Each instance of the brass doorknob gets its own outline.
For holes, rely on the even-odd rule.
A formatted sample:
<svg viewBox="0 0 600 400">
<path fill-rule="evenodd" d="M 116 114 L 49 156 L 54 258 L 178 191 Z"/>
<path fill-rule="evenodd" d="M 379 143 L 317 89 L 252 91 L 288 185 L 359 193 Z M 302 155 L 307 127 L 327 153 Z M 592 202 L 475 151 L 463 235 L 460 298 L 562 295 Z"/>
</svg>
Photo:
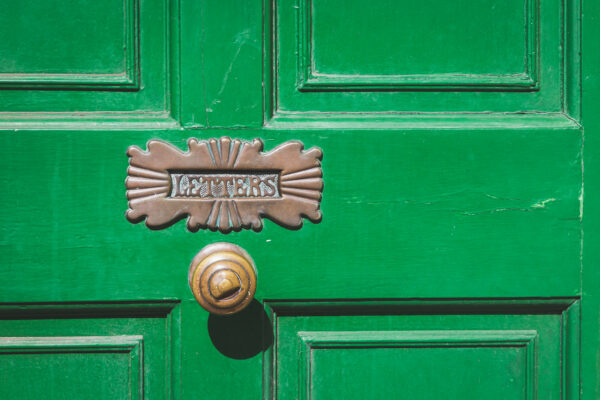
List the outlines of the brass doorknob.
<svg viewBox="0 0 600 400">
<path fill-rule="evenodd" d="M 230 243 L 220 242 L 211 244 L 203 248 L 192 260 L 189 270 L 188 279 L 190 287 L 198 303 L 209 312 L 221 315 L 232 314 L 241 310 L 249 304 L 253 298 L 256 290 L 256 269 L 252 259 L 245 250 L 238 246 Z"/>
</svg>

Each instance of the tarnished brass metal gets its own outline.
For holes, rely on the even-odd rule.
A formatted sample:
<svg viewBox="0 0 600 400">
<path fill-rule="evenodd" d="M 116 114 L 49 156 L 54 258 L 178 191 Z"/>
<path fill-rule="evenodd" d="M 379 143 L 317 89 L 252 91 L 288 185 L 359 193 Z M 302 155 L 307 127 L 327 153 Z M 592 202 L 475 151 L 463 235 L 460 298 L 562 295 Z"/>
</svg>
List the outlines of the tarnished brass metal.
<svg viewBox="0 0 600 400">
<path fill-rule="evenodd" d="M 322 151 L 316 147 L 306 150 L 300 141 L 288 141 L 265 153 L 261 139 L 255 139 L 251 142 L 223 137 L 219 139 L 200 140 L 193 138 L 188 140 L 189 150 L 185 152 L 163 141 L 153 139 L 147 143 L 147 152 L 136 146 L 131 146 L 127 153 L 130 158 L 126 185 L 129 208 L 126 214 L 129 221 L 136 223 L 146 219 L 146 225 L 152 229 L 160 229 L 168 226 L 188 215 L 187 226 L 191 232 L 206 228 L 223 232 L 252 228 L 259 231 L 262 227 L 262 217 L 268 218 L 287 228 L 296 229 L 302 226 L 304 217 L 316 223 L 321 220 L 320 204 L 323 187 L 321 163 Z"/>
<path fill-rule="evenodd" d="M 232 314 L 241 310 L 251 302 L 255 294 L 257 279 L 255 266 L 252 259 L 245 250 L 238 246 L 230 243 L 218 242 L 205 247 L 194 257 L 189 268 L 188 279 L 190 287 L 198 303 L 209 312 L 221 315 Z"/>
</svg>

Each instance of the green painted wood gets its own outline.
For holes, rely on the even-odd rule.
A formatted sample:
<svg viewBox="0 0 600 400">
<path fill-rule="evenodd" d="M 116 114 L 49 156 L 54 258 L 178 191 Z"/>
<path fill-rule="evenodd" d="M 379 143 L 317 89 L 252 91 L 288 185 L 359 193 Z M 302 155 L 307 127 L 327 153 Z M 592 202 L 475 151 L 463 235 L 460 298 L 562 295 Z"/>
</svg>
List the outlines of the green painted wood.
<svg viewBox="0 0 600 400">
<path fill-rule="evenodd" d="M 378 341 L 375 347 L 319 350 L 314 398 L 397 397 L 403 385 L 412 399 L 450 393 L 461 398 L 573 398 L 594 399 L 600 396 L 598 321 L 600 276 L 597 271 L 598 179 L 597 56 L 599 6 L 585 2 L 549 0 L 458 2 L 428 0 L 423 3 L 296 0 L 213 2 L 146 0 L 82 2 L 73 5 L 51 2 L 31 10 L 12 3 L 1 16 L 0 36 L 13 39 L 0 45 L 0 180 L 3 189 L 0 217 L 0 343 L 24 343 L 36 336 L 50 343 L 84 337 L 142 336 L 144 396 L 151 399 L 298 398 L 307 394 L 301 388 L 299 332 L 320 332 L 321 337 Z M 267 150 L 288 139 L 324 149 L 323 221 L 291 232 L 267 220 L 262 232 L 187 232 L 183 222 L 158 232 L 125 221 L 126 148 L 158 137 L 183 148 L 188 137 L 263 138 Z M 91 369 L 115 378 L 113 387 L 101 386 L 99 398 L 123 398 L 122 353 L 59 353 L 30 355 L 36 358 L 0 372 L 0 398 L 40 398 L 39 388 L 54 388 L 50 398 L 87 398 L 92 389 L 77 382 L 94 379 Z M 242 246 L 254 257 L 258 271 L 257 301 L 239 315 L 228 319 L 209 315 L 196 304 L 187 285 L 187 268 L 192 257 L 206 244 L 226 240 Z M 387 335 L 427 342 L 431 336 L 448 337 L 450 330 L 468 338 L 474 331 L 509 336 L 516 332 L 537 331 L 533 382 L 524 378 L 524 351 L 509 347 L 381 347 Z M 422 371 L 412 379 L 392 374 L 401 370 Z M 24 358 L 1 351 L 15 366 Z M 75 375 L 44 373 L 34 365 Z M 25 375 L 40 379 L 29 387 Z"/>
<path fill-rule="evenodd" d="M 269 303 L 276 332 L 274 349 L 265 360 L 272 369 L 265 372 L 276 377 L 272 389 L 281 399 L 304 398 L 378 398 L 400 394 L 413 398 L 443 397 L 444 392 L 451 398 L 514 398 L 525 399 L 561 397 L 572 398 L 578 394 L 578 381 L 572 382 L 566 371 L 577 370 L 577 361 L 567 357 L 563 349 L 563 340 L 577 344 L 578 329 L 562 325 L 564 317 L 577 315 L 577 303 L 570 300 L 552 304 L 545 302 L 521 302 L 465 301 L 452 303 L 412 301 L 396 302 L 366 302 L 343 305 L 278 302 Z"/>
<path fill-rule="evenodd" d="M 181 132 L 6 132 L 0 139 L 3 186 L 10 188 L 19 212 L 10 207 L 1 209 L 4 253 L 12 267 L 0 270 L 0 298 L 4 301 L 70 301 L 120 299 L 193 298 L 185 280 L 179 278 L 196 252 L 211 241 L 230 240 L 246 248 L 255 260 L 259 273 L 258 298 L 506 297 L 579 295 L 580 281 L 580 133 L 576 130 L 530 131 L 495 130 L 477 131 L 299 131 L 239 132 L 242 138 L 264 137 L 268 150 L 284 140 L 295 139 L 324 150 L 325 187 L 322 204 L 324 219 L 319 225 L 307 223 L 300 231 L 287 231 L 269 221 L 261 233 L 247 231 L 225 235 L 209 232 L 188 233 L 182 222 L 162 231 L 150 231 L 142 225 L 131 225 L 125 218 L 124 182 L 127 164 L 125 149 L 132 144 L 144 145 L 149 138 L 159 137 L 185 147 Z M 50 285 L 21 285 L 22 277 L 32 274 Z M 201 138 L 222 135 L 219 130 L 190 133 Z"/>
<path fill-rule="evenodd" d="M 334 398 L 355 399 L 374 399 L 397 396 L 400 392 L 416 399 L 444 398 L 534 399 L 537 391 L 536 366 L 536 331 L 470 331 L 401 331 L 299 332 L 300 362 L 300 399 L 329 399 Z M 503 388 L 494 391 L 489 388 Z M 435 367 L 430 363 L 435 359 Z"/>
<path fill-rule="evenodd" d="M 269 65 L 267 77 L 274 81 L 273 114 L 281 118 L 295 112 L 333 113 L 341 117 L 350 112 L 398 114 L 412 114 L 445 112 L 460 113 L 549 113 L 564 111 L 563 84 L 576 83 L 565 80 L 565 66 L 577 59 L 577 43 L 563 40 L 579 29 L 575 1 L 490 1 L 449 3 L 442 0 L 435 0 L 392 7 L 386 0 L 378 0 L 371 3 L 305 0 L 297 2 L 279 1 L 265 2 L 270 21 L 265 27 L 275 38 L 268 49 L 275 61 Z M 538 87 L 537 81 L 546 83 Z"/>
<path fill-rule="evenodd" d="M 109 336 L 107 337 L 0 338 L 0 358 L 2 366 L 1 377 L 6 384 L 0 385 L 0 395 L 4 398 L 31 398 L 60 399 L 82 398 L 139 400 L 144 398 L 142 336 Z"/>
<path fill-rule="evenodd" d="M 599 337 L 600 327 L 600 285 L 600 191 L 600 118 L 598 111 L 600 88 L 600 54 L 592 50 L 592 39 L 600 36 L 600 3 L 587 1 L 583 3 L 583 33 L 584 37 L 582 50 L 588 55 L 583 58 L 582 77 L 584 83 L 582 91 L 582 113 L 584 125 L 584 180 L 583 184 L 584 190 L 582 229 L 584 233 L 582 244 L 582 288 L 583 292 L 582 309 L 582 366 L 581 370 L 582 396 L 584 400 L 596 399 L 600 397 L 600 341 Z"/>
<path fill-rule="evenodd" d="M 53 1 L 46 2 L 36 7 L 32 7 L 26 3 L 14 2 L 8 4 L 0 18 L 0 24 L 3 28 L 4 43 L 0 49 L 0 58 L 4 61 L 0 67 L 0 86 L 46 86 L 55 87 L 60 85 L 82 87 L 98 85 L 102 87 L 129 88 L 138 88 L 139 63 L 138 56 L 139 38 L 137 16 L 138 0 L 109 0 L 105 2 L 81 1 L 77 8 L 68 3 Z"/>
<path fill-rule="evenodd" d="M 181 69 L 182 89 L 182 125 L 189 128 L 208 127 L 262 127 L 263 106 L 262 85 L 263 32 L 261 23 L 263 11 L 260 1 L 235 0 L 229 2 L 225 8 L 221 3 L 210 1 L 182 1 L 181 23 L 184 37 L 195 39 L 182 41 Z"/>
<path fill-rule="evenodd" d="M 386 1 L 373 1 L 367 9 L 362 1 L 300 1 L 301 28 L 299 33 L 302 55 L 300 59 L 304 79 L 300 84 L 303 90 L 364 88 L 368 89 L 379 88 L 394 89 L 424 86 L 429 88 L 460 87 L 471 89 L 489 87 L 512 89 L 537 88 L 537 33 L 538 29 L 537 2 L 533 0 L 490 1 L 451 3 L 433 0 L 391 8 Z M 468 8 L 469 13 L 456 12 L 463 7 Z M 487 32 L 483 35 L 473 35 L 473 32 Z M 487 51 L 490 47 L 494 48 L 493 52 Z"/>
<path fill-rule="evenodd" d="M 172 385 L 179 380 L 179 309 L 177 302 L 112 303 L 34 305 L 28 306 L 3 305 L 0 311 L 0 393 L 1 398 L 27 399 L 130 399 L 134 400 L 148 398 L 170 399 L 180 391 Z"/>
<path fill-rule="evenodd" d="M 143 117 L 171 120 L 176 113 L 171 96 L 177 92 L 172 86 L 171 77 L 178 76 L 177 61 L 179 32 L 178 2 L 163 0 L 135 0 L 98 2 L 80 0 L 70 3 L 52 1 L 37 5 L 16 2 L 4 8 L 0 23 L 0 35 L 5 39 L 0 47 L 0 88 L 0 120 L 4 124 L 25 120 L 29 126 L 36 124 L 46 129 L 45 123 L 61 119 L 68 122 L 97 121 L 113 118 L 135 122 Z"/>
</svg>

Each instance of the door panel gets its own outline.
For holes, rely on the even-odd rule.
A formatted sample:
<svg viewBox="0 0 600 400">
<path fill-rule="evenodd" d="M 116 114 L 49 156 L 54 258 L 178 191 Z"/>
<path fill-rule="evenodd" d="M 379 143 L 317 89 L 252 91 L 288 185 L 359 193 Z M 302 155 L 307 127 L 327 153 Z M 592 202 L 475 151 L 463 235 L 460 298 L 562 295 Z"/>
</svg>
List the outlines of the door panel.
<svg viewBox="0 0 600 400">
<path fill-rule="evenodd" d="M 42 398 L 51 400 L 66 399 L 130 399 L 135 400 L 147 398 L 168 399 L 178 390 L 172 387 L 173 382 L 179 381 L 177 364 L 179 359 L 179 313 L 178 302 L 145 302 L 122 303 L 101 303 L 38 305 L 4 305 L 0 310 L 0 375 L 1 379 L 0 394 L 1 398 L 24 399 Z"/>
<path fill-rule="evenodd" d="M 594 200 L 597 149 L 594 99 L 600 92 L 593 64 L 582 64 L 586 51 L 592 61 L 600 11 L 587 4 L 587 40 L 581 39 L 582 10 L 579 1 L 530 0 L 449 2 L 298 0 L 236 1 L 218 4 L 206 1 L 105 0 L 101 6 L 84 1 L 7 8 L 0 31 L 12 40 L 0 46 L 0 174 L 5 193 L 0 215 L 0 378 L 0 397 L 15 398 L 169 398 L 173 399 L 410 398 L 559 398 L 592 400 L 598 396 L 598 277 L 594 272 L 595 202 L 585 202 L 583 182 Z M 288 139 L 323 149 L 323 220 L 292 231 L 267 220 L 261 232 L 188 232 L 183 221 L 158 231 L 125 220 L 126 148 L 160 138 L 185 150 L 188 137 L 206 138 L 263 139 L 266 152 Z M 190 261 L 202 247 L 222 240 L 244 247 L 256 263 L 258 279 L 255 301 L 237 315 L 225 317 L 208 314 L 196 302 L 186 281 Z"/>
<path fill-rule="evenodd" d="M 568 88 L 577 85 L 577 44 L 570 41 L 573 36 L 577 36 L 579 7 L 576 2 L 521 0 L 499 2 L 492 0 L 474 2 L 464 1 L 451 3 L 441 0 L 428 0 L 417 4 L 407 1 L 393 3 L 383 0 L 369 2 L 304 0 L 293 2 L 281 0 L 266 5 L 271 21 L 266 27 L 273 37 L 271 47 L 273 90 L 273 116 L 276 121 L 307 116 L 329 120 L 333 118 L 346 119 L 349 113 L 362 113 L 358 119 L 379 117 L 382 112 L 386 118 L 411 117 L 428 113 L 445 113 L 465 115 L 480 113 L 492 120 L 509 115 L 550 113 L 565 122 L 566 103 L 578 103 L 579 95 Z"/>
<path fill-rule="evenodd" d="M 177 93 L 171 80 L 176 61 L 179 20 L 170 16 L 177 15 L 177 2 L 164 0 L 108 0 L 100 2 L 83 0 L 68 1 L 46 1 L 42 3 L 10 2 L 0 17 L 1 32 L 5 40 L 0 49 L 0 103 L 0 120 L 5 126 L 26 127 L 37 126 L 43 129 L 72 127 L 87 121 L 87 130 L 99 124 L 121 128 L 132 125 L 174 126 L 177 111 L 172 98 Z"/>
<path fill-rule="evenodd" d="M 3 358 L 4 369 L 3 380 L 17 383 L 3 388 L 3 398 L 17 398 L 21 397 L 50 399 L 78 397 L 85 398 L 113 399 L 122 398 L 138 399 L 143 398 L 144 390 L 143 382 L 140 378 L 143 374 L 141 361 L 144 355 L 141 351 L 142 336 L 99 337 L 75 336 L 76 337 L 28 338 L 5 339 L 1 342 L 2 350 L 7 352 Z M 98 385 L 88 385 L 91 380 L 97 380 Z"/>
<path fill-rule="evenodd" d="M 574 397 L 577 393 L 579 304 L 570 300 L 543 301 L 429 301 L 329 303 L 323 302 L 269 302 L 277 335 L 265 367 L 273 378 L 272 389 L 280 399 L 307 398 L 379 398 L 401 394 L 411 399 L 456 398 L 516 399 L 559 398 L 563 393 Z"/>
<path fill-rule="evenodd" d="M 394 395 L 401 392 L 418 394 L 413 399 L 441 398 L 447 396 L 451 398 L 476 398 L 503 399 L 508 397 L 512 399 L 532 398 L 534 385 L 529 361 L 533 353 L 535 333 L 531 331 L 512 331 L 508 332 L 486 331 L 456 331 L 452 333 L 420 331 L 402 331 L 389 331 L 382 335 L 360 332 L 342 332 L 330 335 L 322 332 L 307 332 L 300 335 L 303 348 L 301 358 L 302 398 L 324 399 L 333 398 L 364 398 Z M 502 391 L 491 392 L 490 387 L 502 387 Z M 431 369 L 431 360 L 435 360 L 436 367 Z M 431 381 L 436 381 L 436 385 L 428 385 Z M 428 345 L 433 340 L 437 345 Z M 422 371 L 419 375 L 412 371 Z"/>
</svg>

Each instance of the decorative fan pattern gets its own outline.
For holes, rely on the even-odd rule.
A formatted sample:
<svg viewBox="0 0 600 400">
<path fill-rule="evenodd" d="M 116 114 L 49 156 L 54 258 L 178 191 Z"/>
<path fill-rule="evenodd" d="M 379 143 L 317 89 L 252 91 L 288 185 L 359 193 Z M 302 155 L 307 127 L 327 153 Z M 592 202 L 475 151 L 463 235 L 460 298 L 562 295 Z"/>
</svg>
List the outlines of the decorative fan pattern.
<svg viewBox="0 0 600 400">
<path fill-rule="evenodd" d="M 134 224 L 146 219 L 146 225 L 152 229 L 160 229 L 171 225 L 188 215 L 187 226 L 190 231 L 207 228 L 224 232 L 251 228 L 259 231 L 262 227 L 262 216 L 290 229 L 301 228 L 304 218 L 318 223 L 321 218 L 320 204 L 323 186 L 321 163 L 322 151 L 316 147 L 306 150 L 300 141 L 287 141 L 269 152 L 263 153 L 263 143 L 259 138 L 250 142 L 224 137 L 219 139 L 199 140 L 192 138 L 188 140 L 189 151 L 185 152 L 163 141 L 153 139 L 147 143 L 147 152 L 136 146 L 131 146 L 127 153 L 130 158 L 126 185 L 129 208 L 125 216 Z M 179 188 L 173 186 L 183 181 L 187 196 L 174 196 Z"/>
</svg>

